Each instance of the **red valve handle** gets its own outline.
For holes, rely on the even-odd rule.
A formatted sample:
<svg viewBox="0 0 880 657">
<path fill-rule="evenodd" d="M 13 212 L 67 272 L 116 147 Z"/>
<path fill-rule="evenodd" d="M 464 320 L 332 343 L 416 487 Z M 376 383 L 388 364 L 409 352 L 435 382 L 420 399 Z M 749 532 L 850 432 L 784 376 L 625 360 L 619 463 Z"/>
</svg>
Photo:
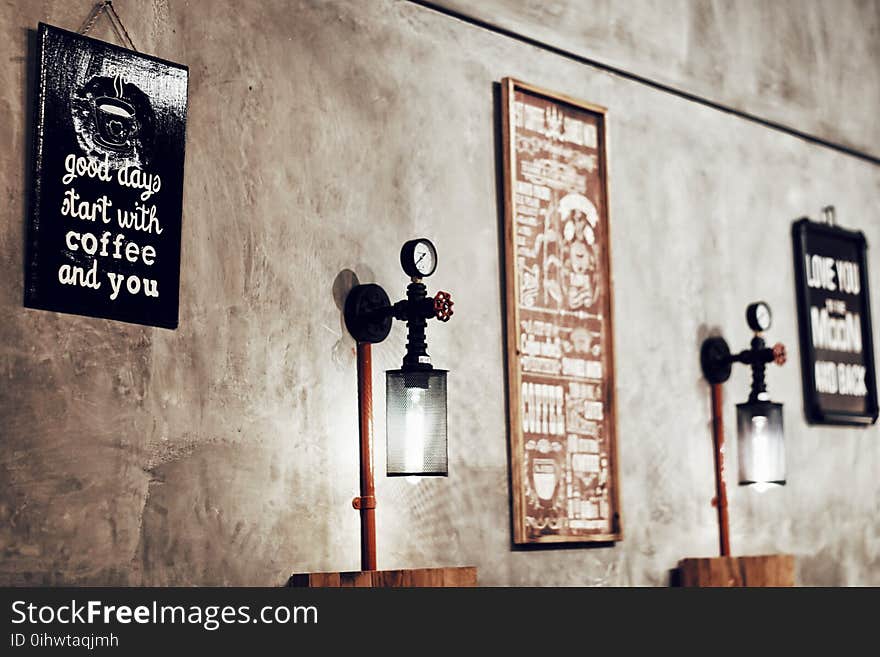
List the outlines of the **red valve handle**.
<svg viewBox="0 0 880 657">
<path fill-rule="evenodd" d="M 784 344 L 780 343 L 776 343 L 772 348 L 773 358 L 775 364 L 781 366 L 786 362 L 787 358 L 787 353 Z"/>
<path fill-rule="evenodd" d="M 434 314 L 437 319 L 443 322 L 447 322 L 451 317 L 454 314 L 452 308 L 454 304 L 449 293 L 440 290 L 434 297 Z"/>
</svg>

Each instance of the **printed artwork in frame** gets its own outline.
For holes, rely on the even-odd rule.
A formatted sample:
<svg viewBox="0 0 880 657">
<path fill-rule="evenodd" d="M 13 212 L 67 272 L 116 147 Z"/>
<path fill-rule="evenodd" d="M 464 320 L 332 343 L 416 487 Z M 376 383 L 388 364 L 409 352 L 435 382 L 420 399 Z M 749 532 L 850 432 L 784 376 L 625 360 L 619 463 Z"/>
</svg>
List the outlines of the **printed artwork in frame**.
<svg viewBox="0 0 880 657">
<path fill-rule="evenodd" d="M 606 109 L 505 77 L 502 83 L 502 119 L 508 394 L 513 539 L 516 544 L 609 542 L 622 540 L 616 432 L 612 290 L 608 200 L 607 119 Z"/>
</svg>

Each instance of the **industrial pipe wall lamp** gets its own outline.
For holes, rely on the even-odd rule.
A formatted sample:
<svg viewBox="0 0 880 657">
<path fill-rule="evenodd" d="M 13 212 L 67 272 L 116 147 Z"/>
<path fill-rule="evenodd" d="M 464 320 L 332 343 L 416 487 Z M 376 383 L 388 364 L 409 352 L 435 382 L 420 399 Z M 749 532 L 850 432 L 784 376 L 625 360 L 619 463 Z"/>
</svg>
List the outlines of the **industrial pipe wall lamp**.
<svg viewBox="0 0 880 657">
<path fill-rule="evenodd" d="M 387 476 L 446 476 L 448 472 L 447 445 L 447 405 L 446 370 L 434 369 L 427 351 L 425 331 L 428 319 L 435 318 L 446 323 L 453 314 L 450 294 L 440 291 L 431 299 L 421 279 L 433 274 L 437 266 L 437 251 L 427 238 L 405 242 L 400 253 L 400 262 L 405 273 L 411 277 L 406 298 L 393 304 L 383 288 L 375 284 L 357 285 L 349 292 L 344 309 L 345 326 L 357 342 L 359 407 L 361 450 L 361 497 L 354 499 L 354 506 L 361 511 L 362 529 L 362 570 L 375 570 L 375 492 L 373 479 L 372 428 L 371 345 L 386 340 L 394 319 L 406 321 L 408 329 L 408 339 L 401 369 L 386 371 L 386 418 Z"/>
<path fill-rule="evenodd" d="M 713 425 L 715 445 L 716 479 L 716 504 L 718 508 L 722 557 L 729 555 L 729 547 L 726 492 L 723 477 L 723 429 L 722 384 L 730 378 L 733 362 L 749 365 L 752 370 L 751 392 L 746 402 L 737 405 L 739 485 L 752 485 L 761 490 L 785 483 L 785 456 L 784 452 L 782 404 L 771 402 L 766 389 L 765 376 L 766 365 L 774 361 L 779 366 L 786 362 L 786 349 L 780 342 L 768 348 L 761 334 L 770 327 L 772 317 L 769 306 L 762 301 L 748 305 L 746 313 L 747 324 L 755 333 L 749 348 L 733 355 L 723 337 L 709 337 L 703 343 L 701 349 L 701 364 L 704 377 L 712 386 Z"/>
</svg>

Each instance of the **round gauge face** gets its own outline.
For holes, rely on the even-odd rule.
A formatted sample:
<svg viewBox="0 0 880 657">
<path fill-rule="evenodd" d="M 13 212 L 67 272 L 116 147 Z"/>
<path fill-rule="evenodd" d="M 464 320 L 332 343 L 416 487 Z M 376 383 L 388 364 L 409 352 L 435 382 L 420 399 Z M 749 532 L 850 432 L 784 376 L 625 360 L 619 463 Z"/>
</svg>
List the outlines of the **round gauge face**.
<svg viewBox="0 0 880 657">
<path fill-rule="evenodd" d="M 429 276 L 434 272 L 437 266 L 437 253 L 435 248 L 429 240 L 425 239 L 417 239 L 405 243 L 401 251 L 401 264 L 405 272 L 411 277 L 418 278 Z"/>
<path fill-rule="evenodd" d="M 747 309 L 746 318 L 751 329 L 757 332 L 762 332 L 769 329 L 772 321 L 772 315 L 769 306 L 763 302 L 757 302 L 750 305 Z"/>
<path fill-rule="evenodd" d="M 421 275 L 430 275 L 436 267 L 436 252 L 432 244 L 427 241 L 420 241 L 415 246 L 413 255 L 414 259 L 414 267 Z"/>
<path fill-rule="evenodd" d="M 769 308 L 766 304 L 760 303 L 756 310 L 756 321 L 763 331 L 770 327 L 771 317 Z"/>
</svg>

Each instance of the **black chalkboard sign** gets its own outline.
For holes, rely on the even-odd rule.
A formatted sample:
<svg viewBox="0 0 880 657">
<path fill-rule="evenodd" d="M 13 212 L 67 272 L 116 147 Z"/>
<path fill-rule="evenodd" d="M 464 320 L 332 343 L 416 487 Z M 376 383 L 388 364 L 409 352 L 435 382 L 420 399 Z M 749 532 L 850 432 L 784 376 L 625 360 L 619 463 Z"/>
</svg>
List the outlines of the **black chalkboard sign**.
<svg viewBox="0 0 880 657">
<path fill-rule="evenodd" d="M 792 228 L 800 333 L 805 415 L 810 423 L 866 425 L 874 423 L 878 417 L 878 408 L 867 265 L 867 244 L 863 233 L 803 219 L 794 223 Z"/>
<path fill-rule="evenodd" d="M 38 33 L 38 56 L 34 110 L 34 171 L 25 278 L 25 306 L 170 328 L 178 326 L 179 270 L 188 68 L 40 23 Z"/>
</svg>

